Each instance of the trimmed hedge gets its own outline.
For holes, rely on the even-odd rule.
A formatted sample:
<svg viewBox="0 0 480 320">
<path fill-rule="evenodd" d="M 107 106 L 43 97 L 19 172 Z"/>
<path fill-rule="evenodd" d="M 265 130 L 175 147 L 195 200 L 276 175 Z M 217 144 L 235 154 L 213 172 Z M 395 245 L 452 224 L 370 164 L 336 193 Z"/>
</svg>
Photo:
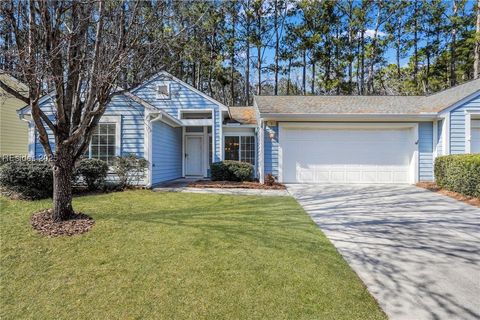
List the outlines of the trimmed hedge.
<svg viewBox="0 0 480 320">
<path fill-rule="evenodd" d="M 108 165 L 106 162 L 99 159 L 82 159 L 79 163 L 75 175 L 81 176 L 87 185 L 89 191 L 94 191 L 98 189 L 103 186 L 108 172 Z"/>
<path fill-rule="evenodd" d="M 30 199 L 39 199 L 51 197 L 53 194 L 53 175 L 51 167 L 49 163 L 45 161 L 14 161 L 3 164 L 0 168 L 0 185 L 12 191 L 19 193 L 24 197 Z"/>
<path fill-rule="evenodd" d="M 238 182 L 247 181 L 251 181 L 253 178 L 254 168 L 251 164 L 243 162 L 237 161 L 226 160 L 219 162 L 213 163 L 211 166 L 211 179 L 214 181 L 234 181 Z"/>
<path fill-rule="evenodd" d="M 465 154 L 463 155 L 450 155 L 437 157 L 435 161 L 435 179 L 438 186 L 445 189 L 463 194 L 463 195 L 480 198 L 480 154 Z"/>
</svg>

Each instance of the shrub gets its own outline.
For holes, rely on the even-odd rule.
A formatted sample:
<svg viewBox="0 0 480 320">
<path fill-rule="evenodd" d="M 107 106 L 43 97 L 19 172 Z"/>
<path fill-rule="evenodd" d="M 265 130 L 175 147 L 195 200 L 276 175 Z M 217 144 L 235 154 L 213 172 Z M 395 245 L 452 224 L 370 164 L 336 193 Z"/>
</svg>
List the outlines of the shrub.
<svg viewBox="0 0 480 320">
<path fill-rule="evenodd" d="M 114 159 L 113 166 L 113 170 L 116 174 L 119 180 L 119 184 L 122 189 L 128 186 L 138 185 L 145 176 L 145 169 L 147 168 L 148 162 L 145 158 L 139 157 L 134 154 L 128 154 L 130 155 L 115 157 Z"/>
<path fill-rule="evenodd" d="M 12 161 L 7 163 L 6 163 L 0 167 L 0 185 L 8 190 L 19 193 L 24 197 L 30 199 L 39 199 L 51 197 L 53 193 L 53 175 L 51 167 L 49 163 L 45 161 Z"/>
<path fill-rule="evenodd" d="M 88 190 L 93 191 L 99 189 L 99 187 L 103 185 L 108 172 L 108 165 L 106 162 L 99 159 L 84 159 L 80 161 L 80 162 L 76 170 L 76 174 L 81 176 L 86 184 L 87 184 Z"/>
<path fill-rule="evenodd" d="M 251 164 L 243 162 L 226 160 L 227 161 L 216 162 L 211 165 L 211 177 L 213 181 L 235 181 L 239 182 L 244 181 L 251 181 L 253 176 L 254 168 Z"/>
<path fill-rule="evenodd" d="M 268 173 L 265 178 L 264 181 L 265 185 L 269 186 L 273 186 L 275 183 L 275 177 L 270 173 Z"/>
<path fill-rule="evenodd" d="M 463 194 L 463 195 L 480 198 L 480 154 L 466 154 L 464 155 L 452 155 L 437 157 L 435 161 L 435 177 L 437 185 L 445 189 Z"/>
</svg>

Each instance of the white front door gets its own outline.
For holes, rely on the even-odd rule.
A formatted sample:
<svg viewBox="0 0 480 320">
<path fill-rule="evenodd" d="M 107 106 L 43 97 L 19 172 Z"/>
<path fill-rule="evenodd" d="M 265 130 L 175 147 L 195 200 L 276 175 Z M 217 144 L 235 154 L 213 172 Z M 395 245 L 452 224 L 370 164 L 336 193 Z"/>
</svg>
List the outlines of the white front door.
<svg viewBox="0 0 480 320">
<path fill-rule="evenodd" d="M 203 176 L 203 136 L 186 136 L 185 155 L 185 175 L 190 176 Z"/>
</svg>

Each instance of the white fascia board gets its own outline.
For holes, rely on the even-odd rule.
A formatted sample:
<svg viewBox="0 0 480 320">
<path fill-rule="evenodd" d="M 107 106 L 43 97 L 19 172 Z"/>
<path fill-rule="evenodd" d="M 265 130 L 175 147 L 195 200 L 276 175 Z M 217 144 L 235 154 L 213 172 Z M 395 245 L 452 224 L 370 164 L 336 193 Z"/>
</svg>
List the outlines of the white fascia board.
<svg viewBox="0 0 480 320">
<path fill-rule="evenodd" d="M 162 110 L 156 110 L 158 111 L 149 113 L 150 116 L 154 116 L 154 118 L 150 118 L 150 122 L 159 121 L 161 121 L 173 127 L 182 127 L 183 125 L 182 121 L 179 120 L 174 117 L 173 117 L 166 112 Z"/>
<path fill-rule="evenodd" d="M 307 122 L 316 121 L 388 121 L 432 121 L 438 118 L 436 113 L 408 114 L 317 114 L 307 114 L 303 113 L 295 114 L 273 113 L 260 113 L 260 118 L 265 121 L 269 120 L 284 121 L 303 121 Z"/>
<path fill-rule="evenodd" d="M 228 123 L 224 125 L 223 126 L 223 127 L 228 128 L 257 128 L 257 125 L 255 124 L 232 124 Z"/>
</svg>

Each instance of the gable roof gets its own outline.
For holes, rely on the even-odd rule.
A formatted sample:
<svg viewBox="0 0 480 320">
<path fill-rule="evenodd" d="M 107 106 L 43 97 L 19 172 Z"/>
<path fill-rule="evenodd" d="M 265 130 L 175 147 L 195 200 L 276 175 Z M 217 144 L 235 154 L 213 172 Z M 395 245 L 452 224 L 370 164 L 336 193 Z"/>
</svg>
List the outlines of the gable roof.
<svg viewBox="0 0 480 320">
<path fill-rule="evenodd" d="M 452 87 L 431 95 L 425 97 L 424 104 L 430 107 L 433 111 L 439 112 L 447 108 L 456 104 L 464 99 L 476 94 L 480 94 L 480 77 L 479 79 L 468 81 L 462 84 Z"/>
<path fill-rule="evenodd" d="M 130 92 L 134 94 L 135 92 L 150 82 L 156 79 L 161 76 L 164 76 L 182 85 L 206 99 L 215 104 L 219 105 L 220 107 L 223 111 L 228 111 L 228 107 L 220 102 L 209 96 L 197 89 L 183 81 L 177 78 L 171 74 L 166 71 L 160 71 L 130 91 Z"/>
<path fill-rule="evenodd" d="M 480 79 L 476 79 L 465 83 L 428 96 L 254 96 L 255 103 L 261 114 L 275 114 L 373 114 L 408 115 L 437 113 L 455 104 L 464 99 L 480 92 Z"/>
</svg>

